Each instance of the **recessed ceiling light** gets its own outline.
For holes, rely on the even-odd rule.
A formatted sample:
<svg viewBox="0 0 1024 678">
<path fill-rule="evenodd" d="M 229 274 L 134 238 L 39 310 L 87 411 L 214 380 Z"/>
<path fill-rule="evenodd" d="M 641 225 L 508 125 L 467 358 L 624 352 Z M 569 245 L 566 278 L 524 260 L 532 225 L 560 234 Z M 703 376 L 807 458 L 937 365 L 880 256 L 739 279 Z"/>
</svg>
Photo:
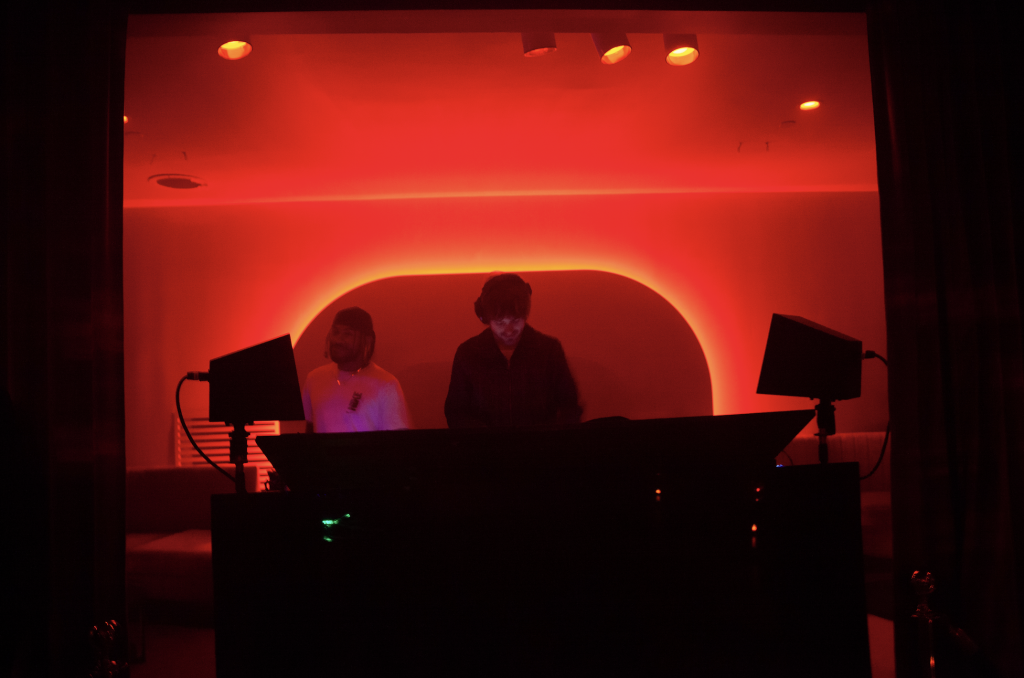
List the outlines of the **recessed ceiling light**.
<svg viewBox="0 0 1024 678">
<path fill-rule="evenodd" d="M 196 176 L 179 174 L 160 174 L 149 176 L 148 181 L 154 182 L 162 186 L 174 189 L 191 189 L 199 187 L 203 187 L 207 185 L 204 180 Z"/>
<path fill-rule="evenodd" d="M 554 33 L 522 33 L 522 40 L 525 57 L 536 57 L 555 52 L 557 49 Z"/>
<path fill-rule="evenodd" d="M 694 62 L 698 58 L 699 54 L 697 42 L 697 36 L 693 34 L 664 34 L 664 44 L 667 52 L 666 57 L 667 63 L 674 66 L 680 66 L 687 65 Z"/>
<path fill-rule="evenodd" d="M 631 53 L 631 47 L 628 45 L 620 45 L 610 49 L 602 55 L 602 63 L 609 64 L 614 64 L 626 58 Z"/>
<path fill-rule="evenodd" d="M 807 101 L 800 104 L 800 110 L 807 111 L 817 109 L 820 105 L 820 101 Z"/>
<path fill-rule="evenodd" d="M 250 43 L 243 41 L 236 40 L 227 42 L 221 45 L 218 50 L 218 55 L 227 60 L 239 60 L 249 55 L 252 51 L 252 47 Z"/>
<path fill-rule="evenodd" d="M 627 58 L 632 50 L 625 33 L 599 34 L 591 34 L 595 45 L 601 58 L 601 63 L 610 65 L 617 63 Z"/>
</svg>

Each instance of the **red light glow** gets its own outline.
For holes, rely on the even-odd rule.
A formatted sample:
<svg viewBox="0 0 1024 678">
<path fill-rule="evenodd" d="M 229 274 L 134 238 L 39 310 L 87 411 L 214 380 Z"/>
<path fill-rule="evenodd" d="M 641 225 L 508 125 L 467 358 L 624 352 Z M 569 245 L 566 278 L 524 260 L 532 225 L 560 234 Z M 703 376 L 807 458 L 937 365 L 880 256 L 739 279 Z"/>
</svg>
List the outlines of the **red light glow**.
<svg viewBox="0 0 1024 678">
<path fill-rule="evenodd" d="M 631 54 L 631 47 L 627 45 L 619 45 L 608 50 L 604 53 L 601 59 L 602 63 L 610 65 L 615 64 L 623 60 Z"/>
<path fill-rule="evenodd" d="M 758 529 L 756 524 L 753 524 L 751 530 L 752 532 L 756 532 L 757 530 Z"/>
<path fill-rule="evenodd" d="M 128 116 L 126 115 L 123 116 L 124 124 L 127 124 L 128 120 Z"/>
<path fill-rule="evenodd" d="M 803 111 L 807 111 L 814 110 L 820 107 L 820 101 L 807 101 L 800 104 L 799 108 Z"/>
<path fill-rule="evenodd" d="M 248 42 L 235 40 L 227 42 L 221 45 L 218 50 L 218 55 L 227 60 L 239 60 L 249 55 L 252 51 L 252 46 Z"/>
<path fill-rule="evenodd" d="M 804 58 L 818 53 L 820 38 L 719 35 L 707 65 L 761 83 L 768 68 L 755 57 L 777 47 L 794 75 L 786 90 L 842 99 L 843 105 L 828 112 L 836 129 L 783 153 L 748 144 L 736 153 L 735 117 L 725 105 L 678 107 L 697 96 L 709 102 L 728 101 L 734 78 L 712 78 L 676 85 L 688 73 L 664 66 L 667 53 L 684 45 L 665 46 L 659 33 L 634 35 L 639 57 L 621 70 L 602 68 L 593 58 L 630 53 L 620 36 L 595 49 L 587 33 L 561 34 L 556 58 L 522 60 L 518 34 L 437 34 L 260 35 L 261 47 L 274 56 L 235 67 L 191 68 L 196 42 L 182 38 L 172 59 L 158 48 L 165 38 L 129 38 L 124 104 L 143 120 L 147 138 L 125 131 L 125 344 L 128 453 L 134 465 L 166 465 L 164 446 L 151 445 L 152 431 L 165 427 L 177 377 L 221 355 L 288 333 L 296 340 L 335 299 L 374 281 L 404 276 L 494 272 L 601 271 L 626 277 L 661 295 L 687 321 L 705 354 L 715 415 L 808 407 L 808 401 L 755 394 L 772 312 L 800 314 L 874 345 L 885 345 L 885 328 L 876 175 L 866 41 L 861 35 L 831 36 L 835 58 Z M 839 408 L 844 430 L 880 430 L 886 421 L 885 377 L 866 370 L 864 396 Z M 173 190 L 146 179 L 156 173 L 202 175 L 204 190 Z M 786 110 L 785 93 L 769 98 L 758 84 L 748 86 L 755 109 Z M 240 97 L 264 93 L 244 116 L 231 115 Z M 865 73 L 844 66 L 849 49 L 856 49 Z M 195 396 L 185 412 L 205 413 L 205 390 Z M 409 43 L 428 58 L 409 71 Z M 195 55 L 195 64 L 210 63 L 214 42 Z M 843 83 L 809 93 L 804 82 Z M 465 54 L 491 55 L 468 68 Z M 450 301 L 469 311 L 473 299 Z M 356 48 L 361 56 L 354 64 L 344 60 Z M 608 158 L 631 171 L 611 171 Z M 631 106 L 607 106 L 627 96 Z M 594 86 L 577 87 L 582 73 Z"/>
</svg>

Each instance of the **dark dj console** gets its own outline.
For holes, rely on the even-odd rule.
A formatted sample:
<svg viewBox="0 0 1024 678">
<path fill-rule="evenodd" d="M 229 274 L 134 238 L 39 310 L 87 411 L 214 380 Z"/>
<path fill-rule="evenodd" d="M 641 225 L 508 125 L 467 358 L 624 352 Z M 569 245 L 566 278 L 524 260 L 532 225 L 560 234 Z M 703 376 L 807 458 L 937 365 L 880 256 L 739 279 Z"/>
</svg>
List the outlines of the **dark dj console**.
<svg viewBox="0 0 1024 678">
<path fill-rule="evenodd" d="M 773 457 L 814 414 L 809 412 L 618 423 L 572 429 L 494 432 L 409 431 L 378 434 L 283 436 L 262 446 L 292 488 L 291 492 L 214 496 L 212 505 L 218 676 L 571 676 L 870 676 L 861 555 L 857 467 L 854 463 L 775 469 Z"/>
</svg>

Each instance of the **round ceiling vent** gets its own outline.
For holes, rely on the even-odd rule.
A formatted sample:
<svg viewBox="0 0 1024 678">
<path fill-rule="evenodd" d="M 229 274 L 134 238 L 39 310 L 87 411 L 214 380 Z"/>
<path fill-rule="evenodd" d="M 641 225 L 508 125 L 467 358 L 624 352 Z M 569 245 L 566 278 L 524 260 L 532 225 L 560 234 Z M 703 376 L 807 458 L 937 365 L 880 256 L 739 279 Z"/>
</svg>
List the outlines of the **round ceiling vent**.
<svg viewBox="0 0 1024 678">
<path fill-rule="evenodd" d="M 162 186 L 175 189 L 192 189 L 208 185 L 205 181 L 199 177 L 190 175 L 176 174 L 159 174 L 148 177 L 148 181 L 154 182 Z"/>
</svg>

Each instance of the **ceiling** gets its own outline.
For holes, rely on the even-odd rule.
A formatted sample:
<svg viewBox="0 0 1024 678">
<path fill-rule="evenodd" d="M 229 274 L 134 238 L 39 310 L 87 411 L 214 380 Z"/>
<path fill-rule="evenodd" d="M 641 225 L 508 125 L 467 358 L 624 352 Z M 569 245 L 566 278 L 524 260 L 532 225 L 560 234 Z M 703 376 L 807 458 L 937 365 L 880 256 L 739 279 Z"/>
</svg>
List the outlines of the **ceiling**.
<svg viewBox="0 0 1024 678">
<path fill-rule="evenodd" d="M 338 12 L 130 17 L 126 59 L 125 102 L 124 198 L 126 207 L 309 200 L 358 200 L 408 197 L 716 191 L 874 191 L 877 185 L 866 32 L 863 14 L 523 11 L 514 12 Z M 601 65 L 589 32 L 617 28 L 628 33 L 634 53 L 618 65 Z M 661 32 L 698 33 L 701 58 L 687 67 L 666 65 Z M 559 51 L 541 58 L 522 57 L 521 30 L 555 30 Z M 220 42 L 246 37 L 254 47 L 252 55 L 233 63 L 216 56 Z M 174 173 L 199 177 L 204 186 L 185 190 L 159 186 L 150 177 Z M 809 99 L 822 101 L 819 110 L 801 113 L 798 104 Z"/>
</svg>

